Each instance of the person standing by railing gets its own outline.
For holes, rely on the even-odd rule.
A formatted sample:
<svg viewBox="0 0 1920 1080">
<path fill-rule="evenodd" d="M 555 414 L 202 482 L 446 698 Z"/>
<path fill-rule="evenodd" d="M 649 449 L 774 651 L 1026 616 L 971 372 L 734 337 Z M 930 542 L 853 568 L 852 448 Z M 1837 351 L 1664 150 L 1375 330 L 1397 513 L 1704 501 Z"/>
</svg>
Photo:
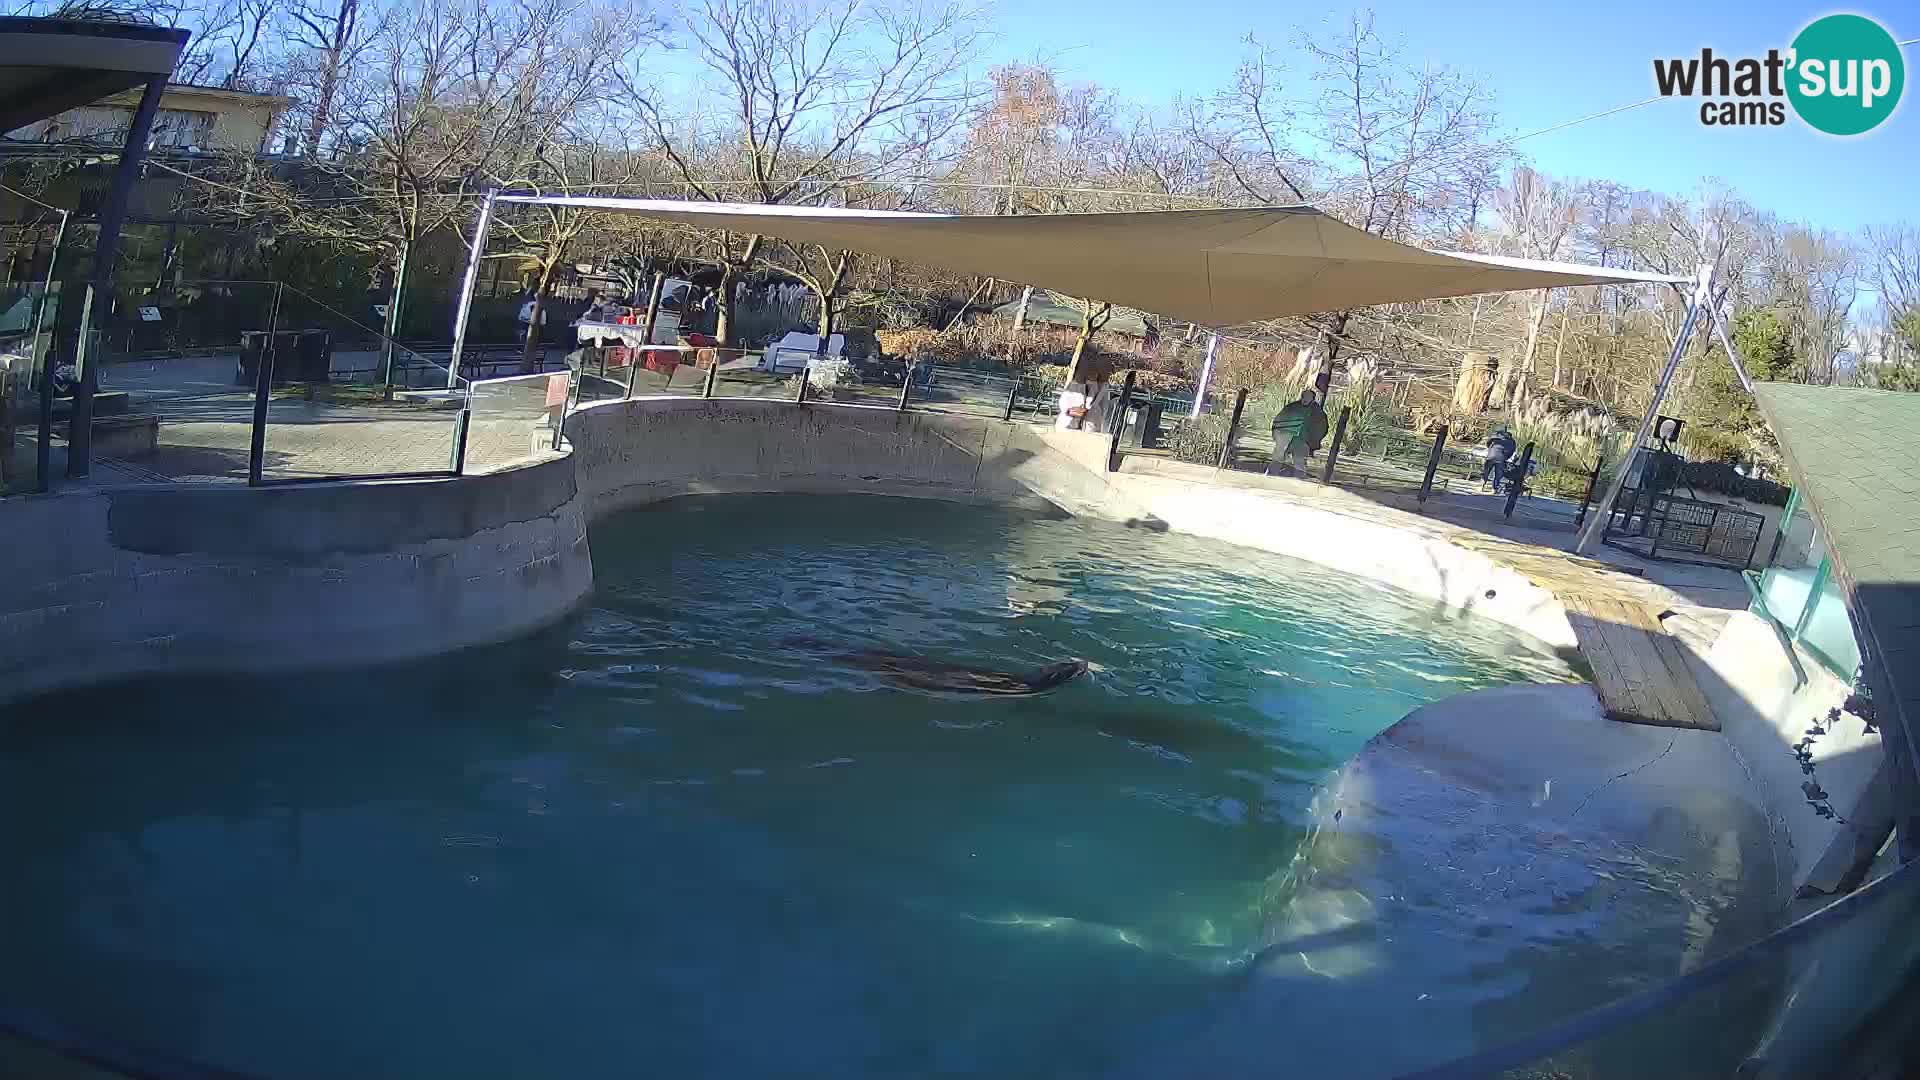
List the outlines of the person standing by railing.
<svg viewBox="0 0 1920 1080">
<path fill-rule="evenodd" d="M 1309 428 L 1316 410 L 1316 395 L 1311 389 L 1302 391 L 1298 399 L 1282 408 L 1271 423 L 1274 449 L 1267 472 L 1268 476 L 1291 476 L 1305 469 L 1309 437 Z M 1325 421 L 1323 412 L 1321 418 L 1321 437 L 1324 438 Z"/>
</svg>

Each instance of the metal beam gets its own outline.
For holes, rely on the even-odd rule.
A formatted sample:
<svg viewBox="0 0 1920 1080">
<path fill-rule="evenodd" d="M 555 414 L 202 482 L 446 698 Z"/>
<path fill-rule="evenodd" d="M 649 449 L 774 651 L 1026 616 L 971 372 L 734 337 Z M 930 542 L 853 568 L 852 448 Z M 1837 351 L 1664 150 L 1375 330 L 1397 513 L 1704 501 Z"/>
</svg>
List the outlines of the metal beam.
<svg viewBox="0 0 1920 1080">
<path fill-rule="evenodd" d="M 1598 512 L 1589 518 L 1574 549 L 1575 554 L 1587 554 L 1598 541 L 1611 515 L 1611 508 L 1621 492 L 1645 441 L 1650 433 L 1682 360 L 1699 316 L 1711 305 L 1715 268 L 1710 264 L 1703 264 L 1698 269 L 1687 312 L 1647 411 L 1605 496 L 1598 505 Z"/>
<path fill-rule="evenodd" d="M 1189 419 L 1199 417 L 1202 411 L 1204 400 L 1214 367 L 1219 340 L 1219 333 L 1212 333 L 1209 338 L 1202 370 L 1198 380 L 1191 409 L 1189 415 Z"/>
<path fill-rule="evenodd" d="M 148 81 L 134 116 L 101 216 L 93 277 L 84 300 L 76 352 L 78 380 L 70 415 L 68 477 L 86 477 L 90 471 L 93 400 L 99 384 L 99 359 L 92 345 L 92 327 L 97 309 L 103 304 L 111 308 L 113 275 L 116 268 L 123 222 L 133 183 L 143 163 L 160 101 L 168 82 L 164 74 Z"/>
<path fill-rule="evenodd" d="M 467 332 L 472 298 L 476 288 L 478 268 L 482 258 L 490 229 L 497 194 L 496 190 L 488 190 L 484 200 L 475 227 L 468 264 L 465 272 L 457 310 L 452 351 L 450 356 L 447 389 L 456 389 Z"/>
</svg>

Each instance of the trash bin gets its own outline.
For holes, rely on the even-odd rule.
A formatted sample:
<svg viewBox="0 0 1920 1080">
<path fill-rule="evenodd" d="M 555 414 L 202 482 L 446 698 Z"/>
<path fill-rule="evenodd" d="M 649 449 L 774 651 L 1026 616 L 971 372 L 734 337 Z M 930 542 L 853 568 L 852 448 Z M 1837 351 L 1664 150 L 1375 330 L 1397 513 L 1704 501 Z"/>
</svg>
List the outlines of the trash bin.
<svg viewBox="0 0 1920 1080">
<path fill-rule="evenodd" d="M 278 386 L 291 382 L 325 382 L 329 381 L 331 358 L 331 332 L 325 329 L 276 331 L 271 334 L 273 358 L 273 383 Z M 235 382 L 245 385 L 254 385 L 258 377 L 259 365 L 267 349 L 269 332 L 253 330 L 241 332 L 241 346 Z"/>
<path fill-rule="evenodd" d="M 286 376 L 294 381 L 320 383 L 329 382 L 331 359 L 331 332 L 324 329 L 307 329 L 299 332 L 294 352 L 293 371 Z M 278 363 L 284 365 L 287 359 L 283 354 Z"/>
</svg>

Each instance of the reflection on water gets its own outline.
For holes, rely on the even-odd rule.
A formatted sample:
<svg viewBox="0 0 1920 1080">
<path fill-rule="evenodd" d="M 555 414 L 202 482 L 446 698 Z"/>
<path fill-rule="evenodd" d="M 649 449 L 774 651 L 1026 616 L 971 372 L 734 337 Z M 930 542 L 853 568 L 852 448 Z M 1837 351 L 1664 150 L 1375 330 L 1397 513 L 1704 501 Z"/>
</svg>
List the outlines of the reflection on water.
<svg viewBox="0 0 1920 1080">
<path fill-rule="evenodd" d="M 435 663 L 315 676 L 159 681 L 43 700 L 6 715 L 0 763 L 10 907 L 0 927 L 0 993 L 81 1027 L 230 1068 L 287 1077 L 1106 1075 L 1175 1060 L 1198 1041 L 1280 1052 L 1332 1021 L 1317 984 L 1370 972 L 1380 957 L 1357 938 L 1374 902 L 1357 891 L 1292 911 L 1275 883 L 1299 848 L 1316 787 L 1370 737 L 1422 702 L 1490 683 L 1567 677 L 1497 625 L 1441 619 L 1429 606 L 1302 563 L 1190 538 L 972 508 L 871 499 L 756 497 L 687 501 L 602 522 L 592 536 L 598 583 L 592 608 L 553 633 Z M 1043 696 L 986 699 L 920 692 L 837 655 L 891 652 L 1014 673 L 1077 657 L 1095 670 Z M 1280 922 L 1320 948 L 1309 978 L 1267 978 L 1255 960 Z M 1302 1075 L 1350 1075 L 1367 1064 L 1297 1059 Z"/>
</svg>

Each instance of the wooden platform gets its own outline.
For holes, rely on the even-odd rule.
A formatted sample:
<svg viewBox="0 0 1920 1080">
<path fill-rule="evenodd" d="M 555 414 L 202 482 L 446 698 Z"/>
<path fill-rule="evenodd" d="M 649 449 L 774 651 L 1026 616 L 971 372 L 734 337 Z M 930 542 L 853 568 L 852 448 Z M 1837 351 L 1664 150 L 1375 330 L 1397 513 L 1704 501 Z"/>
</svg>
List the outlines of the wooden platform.
<svg viewBox="0 0 1920 1080">
<path fill-rule="evenodd" d="M 1720 726 L 1686 663 L 1680 643 L 1662 628 L 1657 614 L 1621 583 L 1632 572 L 1587 558 L 1529 545 L 1495 541 L 1464 544 L 1521 573 L 1535 584 L 1554 593 L 1563 605 L 1581 651 L 1592 669 L 1596 691 L 1607 716 L 1621 722 L 1718 731 Z"/>
<path fill-rule="evenodd" d="M 1561 599 L 1583 654 L 1592 668 L 1597 692 L 1606 715 L 1615 720 L 1659 726 L 1717 730 L 1721 729 L 1687 665 L 1678 642 L 1661 627 L 1656 617 L 1646 606 L 1633 600 L 1561 594 Z"/>
</svg>

